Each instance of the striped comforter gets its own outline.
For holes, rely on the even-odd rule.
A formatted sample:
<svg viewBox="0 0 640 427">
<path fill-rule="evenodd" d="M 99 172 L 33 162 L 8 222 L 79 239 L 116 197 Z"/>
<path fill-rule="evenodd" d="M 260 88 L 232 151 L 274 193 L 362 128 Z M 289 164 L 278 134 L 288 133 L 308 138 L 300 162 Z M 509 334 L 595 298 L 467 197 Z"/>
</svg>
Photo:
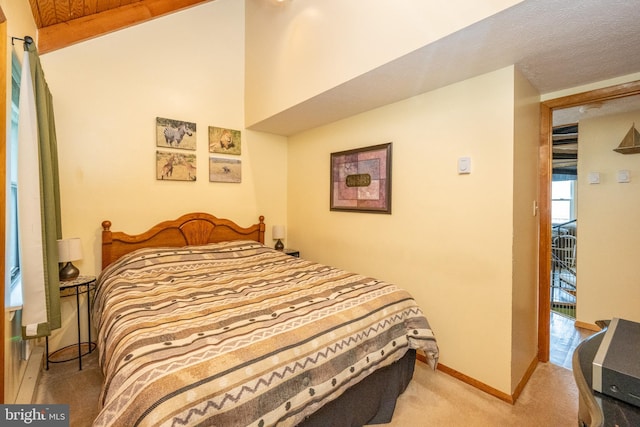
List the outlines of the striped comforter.
<svg viewBox="0 0 640 427">
<path fill-rule="evenodd" d="M 422 349 L 431 363 L 436 364 L 438 351 L 433 334 L 420 308 L 408 293 L 388 283 L 286 255 L 256 242 L 240 241 L 185 248 L 142 249 L 125 256 L 104 270 L 97 281 L 93 316 L 97 327 L 100 363 L 105 377 L 100 403 L 102 408 L 93 426 L 182 426 L 187 425 L 246 426 L 295 425 L 369 374 L 400 359 L 409 348 Z"/>
</svg>

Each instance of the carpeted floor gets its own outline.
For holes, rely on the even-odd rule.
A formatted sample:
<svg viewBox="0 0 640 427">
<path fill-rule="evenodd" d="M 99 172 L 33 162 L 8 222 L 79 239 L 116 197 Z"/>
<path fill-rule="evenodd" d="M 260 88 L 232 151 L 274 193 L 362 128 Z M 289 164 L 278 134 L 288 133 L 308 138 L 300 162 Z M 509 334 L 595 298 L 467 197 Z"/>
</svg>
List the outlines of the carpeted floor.
<svg viewBox="0 0 640 427">
<path fill-rule="evenodd" d="M 539 364 L 515 405 L 511 405 L 485 393 L 444 373 L 431 371 L 425 364 L 417 363 L 413 380 L 404 394 L 400 396 L 392 422 L 387 425 L 396 427 L 415 426 L 442 426 L 453 427 L 457 426 L 490 427 L 496 426 L 543 427 L 554 427 L 573 426 L 577 425 L 578 401 L 578 394 L 571 371 L 550 363 Z"/>
<path fill-rule="evenodd" d="M 552 427 L 575 426 L 577 422 L 577 409 L 578 395 L 571 371 L 550 363 L 539 364 L 515 405 L 508 404 L 452 377 L 439 371 L 433 371 L 425 364 L 418 362 L 413 380 L 406 391 L 399 399 L 393 419 L 389 426 L 399 427 L 414 426 L 467 426 L 482 427 L 487 426 Z M 71 427 L 90 426 L 98 410 L 97 405 L 102 377 L 97 362 L 97 351 L 83 358 L 83 370 L 78 372 L 78 365 L 75 361 L 50 365 L 49 371 L 43 371 L 36 397 L 36 403 L 66 403 L 70 405 Z"/>
<path fill-rule="evenodd" d="M 49 363 L 49 370 L 43 370 L 37 390 L 34 404 L 70 404 L 70 427 L 80 427 L 91 426 L 98 412 L 98 401 L 103 377 L 98 364 L 98 352 L 95 351 L 89 355 L 82 358 L 83 368 L 80 372 L 77 360 L 61 363 Z"/>
</svg>

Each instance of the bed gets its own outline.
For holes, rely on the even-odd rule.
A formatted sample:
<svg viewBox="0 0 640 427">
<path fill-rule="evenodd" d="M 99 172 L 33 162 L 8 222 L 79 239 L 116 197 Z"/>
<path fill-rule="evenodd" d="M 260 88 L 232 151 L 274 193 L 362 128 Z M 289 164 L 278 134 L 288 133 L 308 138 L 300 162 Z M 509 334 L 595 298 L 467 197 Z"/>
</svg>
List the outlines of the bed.
<svg viewBox="0 0 640 427">
<path fill-rule="evenodd" d="M 438 360 L 438 349 L 432 330 L 418 305 L 408 293 L 392 284 L 288 255 L 264 245 L 264 217 L 248 228 L 206 213 L 192 213 L 159 224 L 138 235 L 111 231 L 111 221 L 102 222 L 102 271 L 97 280 L 92 314 L 98 333 L 99 362 L 104 375 L 99 414 L 93 426 L 173 426 L 196 425 L 229 426 L 354 426 L 390 422 L 397 398 L 411 381 L 417 350 L 433 368 Z"/>
</svg>

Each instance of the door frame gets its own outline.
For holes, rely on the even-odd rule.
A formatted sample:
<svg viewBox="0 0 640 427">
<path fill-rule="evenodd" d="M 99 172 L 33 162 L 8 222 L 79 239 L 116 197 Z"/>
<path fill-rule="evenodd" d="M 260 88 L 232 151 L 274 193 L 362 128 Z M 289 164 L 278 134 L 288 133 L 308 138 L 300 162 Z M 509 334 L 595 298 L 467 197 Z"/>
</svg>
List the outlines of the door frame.
<svg viewBox="0 0 640 427">
<path fill-rule="evenodd" d="M 542 102 L 540 110 L 539 182 L 539 248 L 538 259 L 539 264 L 538 335 L 538 359 L 542 362 L 549 361 L 550 341 L 550 313 L 551 235 L 551 192 L 552 170 L 552 129 L 553 125 L 552 116 L 554 110 L 631 96 L 640 94 L 640 80 L 617 85 L 553 99 Z"/>
</svg>

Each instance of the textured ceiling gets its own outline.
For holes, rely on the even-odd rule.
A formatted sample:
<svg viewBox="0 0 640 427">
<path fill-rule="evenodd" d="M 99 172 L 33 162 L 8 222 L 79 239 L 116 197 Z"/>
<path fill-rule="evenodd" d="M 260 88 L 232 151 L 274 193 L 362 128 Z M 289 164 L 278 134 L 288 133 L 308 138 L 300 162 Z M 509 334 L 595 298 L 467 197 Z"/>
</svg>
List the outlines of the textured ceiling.
<svg viewBox="0 0 640 427">
<path fill-rule="evenodd" d="M 252 129 L 285 135 L 289 135 L 391 103 L 514 64 L 541 94 L 609 79 L 640 71 L 640 8 L 637 1 L 619 0 L 526 0 L 517 5 L 391 62 L 258 123 L 248 125 Z"/>
</svg>

